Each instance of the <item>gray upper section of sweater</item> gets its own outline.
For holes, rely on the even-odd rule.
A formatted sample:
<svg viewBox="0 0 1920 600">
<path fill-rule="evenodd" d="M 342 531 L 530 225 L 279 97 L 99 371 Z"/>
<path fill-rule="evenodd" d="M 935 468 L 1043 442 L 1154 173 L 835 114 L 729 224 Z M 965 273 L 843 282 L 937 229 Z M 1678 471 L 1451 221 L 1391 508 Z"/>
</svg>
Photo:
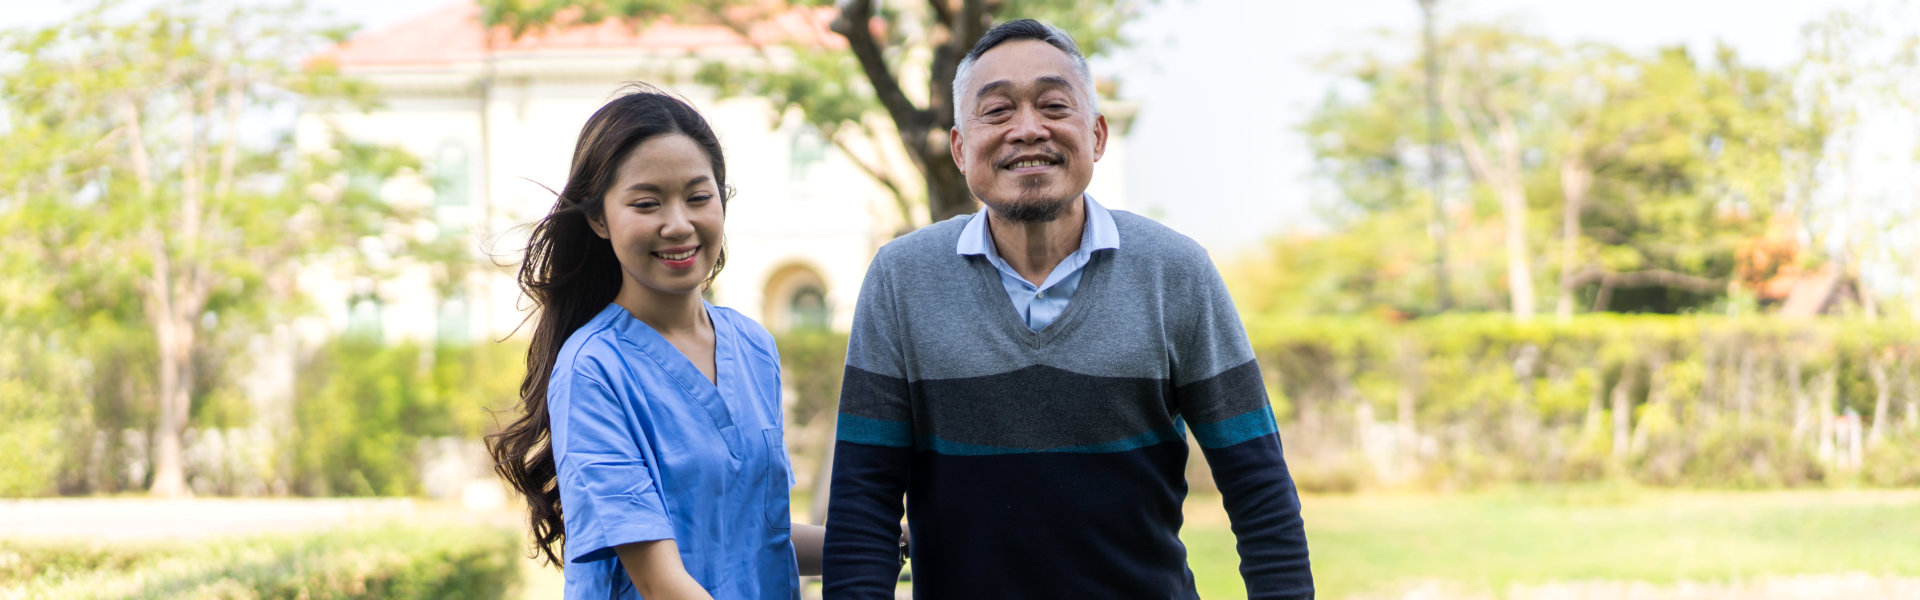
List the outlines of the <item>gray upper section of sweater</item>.
<svg viewBox="0 0 1920 600">
<path fill-rule="evenodd" d="M 1203 380 L 1251 360 L 1252 352 L 1226 289 L 1204 249 L 1190 239 L 1154 221 L 1123 211 L 1113 211 L 1121 248 L 1097 251 L 1066 311 L 1051 326 L 1034 333 L 1022 323 L 1005 294 L 993 267 L 982 257 L 956 254 L 957 238 L 971 215 L 958 217 L 920 229 L 884 246 L 873 261 L 860 296 L 848 365 L 879 375 L 919 382 L 996 375 L 1038 365 L 1096 377 L 1161 380 L 1177 386 Z"/>
</svg>

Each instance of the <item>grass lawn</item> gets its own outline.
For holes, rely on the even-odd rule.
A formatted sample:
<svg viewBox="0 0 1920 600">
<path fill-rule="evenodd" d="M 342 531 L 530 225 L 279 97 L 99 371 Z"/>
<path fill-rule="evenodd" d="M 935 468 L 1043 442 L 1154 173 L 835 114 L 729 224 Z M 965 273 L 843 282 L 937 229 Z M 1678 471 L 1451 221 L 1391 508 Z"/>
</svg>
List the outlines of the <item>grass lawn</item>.
<svg viewBox="0 0 1920 600">
<path fill-rule="evenodd" d="M 1443 581 L 1477 591 L 1499 593 L 1510 585 L 1576 580 L 1646 581 L 1726 581 L 1763 575 L 1857 573 L 1920 576 L 1920 491 L 1673 492 L 1581 487 L 1438 495 L 1307 496 L 1302 501 L 1319 598 L 1340 599 L 1363 593 L 1389 593 L 1420 581 Z M 1245 598 L 1232 535 L 1216 495 L 1189 498 L 1184 535 L 1202 597 L 1210 599 Z"/>
</svg>

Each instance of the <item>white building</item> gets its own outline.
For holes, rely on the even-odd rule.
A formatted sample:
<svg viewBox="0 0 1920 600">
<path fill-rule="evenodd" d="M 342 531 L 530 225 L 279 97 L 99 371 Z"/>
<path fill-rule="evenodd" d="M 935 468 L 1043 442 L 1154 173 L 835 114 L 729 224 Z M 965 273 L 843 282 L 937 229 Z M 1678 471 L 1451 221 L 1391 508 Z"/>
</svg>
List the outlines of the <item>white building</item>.
<svg viewBox="0 0 1920 600">
<path fill-rule="evenodd" d="M 511 37 L 504 29 L 482 30 L 476 5 L 455 4 L 405 22 L 361 34 L 325 54 L 348 75 L 373 85 L 382 107 L 367 113 L 344 111 L 303 117 L 299 136 L 306 145 L 323 146 L 329 126 L 352 139 L 400 146 L 420 157 L 427 172 L 387 184 L 383 192 L 392 201 L 431 205 L 435 223 L 396 228 L 427 235 L 459 235 L 471 240 L 477 258 L 490 251 L 497 262 L 517 262 L 528 225 L 544 215 L 564 181 L 579 127 L 626 82 L 644 80 L 690 99 L 719 132 L 736 196 L 727 211 L 728 264 L 714 286 L 713 301 L 759 320 L 775 333 L 804 323 L 848 329 L 858 288 L 872 255 L 905 224 L 892 196 L 795 115 L 775 115 L 770 102 L 753 98 L 720 99 L 692 76 L 712 59 L 753 66 L 768 63 L 746 39 L 724 27 L 677 25 L 666 19 L 638 32 L 620 20 Z M 325 308 L 327 329 L 377 325 L 388 339 L 498 339 L 515 329 L 527 312 L 510 268 L 490 269 L 450 296 L 439 295 L 425 272 L 396 261 L 397 277 L 348 279 L 320 272 L 304 281 L 353 299 Z M 786 13 L 751 28 L 753 42 L 791 41 L 837 46 L 845 42 L 828 30 L 832 9 Z M 1121 169 L 1127 120 L 1109 114 L 1113 135 L 1091 191 L 1108 207 L 1125 207 Z M 897 168 L 912 169 L 897 148 L 880 148 Z M 775 43 L 768 54 L 779 61 L 783 50 Z M 854 147 L 868 157 L 876 148 Z"/>
</svg>

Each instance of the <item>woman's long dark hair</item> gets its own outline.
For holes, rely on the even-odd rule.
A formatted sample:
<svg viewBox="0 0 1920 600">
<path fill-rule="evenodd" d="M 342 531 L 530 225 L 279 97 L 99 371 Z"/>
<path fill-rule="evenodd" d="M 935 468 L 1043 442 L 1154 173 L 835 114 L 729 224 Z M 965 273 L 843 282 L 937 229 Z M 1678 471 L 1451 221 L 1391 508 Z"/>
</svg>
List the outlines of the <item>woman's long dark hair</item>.
<svg viewBox="0 0 1920 600">
<path fill-rule="evenodd" d="M 562 564 L 565 532 L 550 435 L 547 395 L 558 353 L 570 336 L 610 304 L 619 292 L 624 276 L 610 242 L 597 236 L 587 219 L 604 219 L 603 198 L 618 177 L 617 168 L 642 141 L 662 135 L 685 134 L 707 152 L 723 207 L 731 195 L 719 141 L 710 126 L 687 102 L 645 84 L 632 84 L 590 117 L 579 134 L 566 183 L 549 214 L 534 225 L 518 275 L 521 290 L 534 302 L 536 322 L 527 356 L 527 371 L 520 387 L 521 416 L 489 438 L 489 448 L 498 474 L 525 497 L 530 512 L 532 555 L 558 567 Z M 724 243 L 708 281 L 725 265 Z"/>
</svg>

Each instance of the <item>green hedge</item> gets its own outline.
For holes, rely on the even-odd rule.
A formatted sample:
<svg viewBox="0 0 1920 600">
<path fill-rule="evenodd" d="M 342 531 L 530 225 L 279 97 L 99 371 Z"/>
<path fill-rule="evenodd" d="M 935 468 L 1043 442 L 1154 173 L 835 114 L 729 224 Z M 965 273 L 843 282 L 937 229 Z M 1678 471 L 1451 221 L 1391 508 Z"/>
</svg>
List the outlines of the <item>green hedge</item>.
<svg viewBox="0 0 1920 600">
<path fill-rule="evenodd" d="M 418 442 L 426 437 L 455 436 L 478 439 L 495 425 L 489 410 L 504 410 L 503 421 L 518 413 L 518 388 L 524 370 L 525 342 L 424 345 L 412 343 L 387 344 L 359 337 L 342 337 L 318 349 L 300 366 L 294 410 L 297 429 L 288 441 L 296 492 L 312 495 L 407 495 L 420 493 Z"/>
<path fill-rule="evenodd" d="M 178 543 L 123 545 L 0 542 L 0 598 L 115 599 L 384 599 L 502 599 L 517 582 L 522 540 L 515 530 L 488 527 L 448 526 L 350 530 L 308 535 L 287 535 L 210 541 L 183 546 Z"/>
<path fill-rule="evenodd" d="M 1920 485 L 1920 473 L 1909 466 L 1920 439 L 1920 422 L 1909 416 L 1920 395 L 1920 327 L 1904 322 L 1665 316 L 1584 315 L 1562 323 L 1548 317 L 1521 324 L 1504 315 L 1462 314 L 1402 323 L 1357 319 L 1281 319 L 1250 322 L 1248 330 L 1278 407 L 1284 408 L 1296 439 L 1288 439 L 1289 458 L 1374 471 L 1343 474 L 1363 485 L 1383 478 L 1383 470 L 1399 471 L 1403 483 L 1453 487 L 1508 481 L 1572 481 L 1622 477 L 1653 485 L 1767 488 L 1833 483 L 1896 486 Z M 1866 449 L 1858 466 L 1836 463 L 1824 447 L 1841 414 L 1858 415 Z M 1399 424 L 1403 408 L 1410 408 L 1413 436 L 1395 448 L 1391 460 L 1351 458 L 1370 436 L 1384 437 Z"/>
<path fill-rule="evenodd" d="M 1373 486 L 1460 488 L 1507 482 L 1587 481 L 1622 477 L 1650 485 L 1751 488 L 1833 485 L 1920 486 L 1920 420 L 1909 419 L 1908 404 L 1920 402 L 1920 328 L 1910 323 L 1687 316 L 1583 315 L 1562 323 L 1548 317 L 1521 324 L 1504 314 L 1457 314 L 1400 323 L 1365 318 L 1251 319 L 1246 326 L 1283 431 L 1290 466 L 1304 490 L 1344 491 Z M 803 407 L 830 406 L 837 392 L 845 335 L 795 334 L 781 337 L 783 363 Z M 1822 456 L 1822 439 L 1832 439 L 1834 419 L 1849 412 L 1859 415 L 1863 435 L 1872 432 L 1877 413 L 1884 412 L 1879 440 L 1866 439 L 1859 466 L 1842 466 Z M 1398 427 L 1402 407 L 1411 409 L 1409 428 Z"/>
</svg>

